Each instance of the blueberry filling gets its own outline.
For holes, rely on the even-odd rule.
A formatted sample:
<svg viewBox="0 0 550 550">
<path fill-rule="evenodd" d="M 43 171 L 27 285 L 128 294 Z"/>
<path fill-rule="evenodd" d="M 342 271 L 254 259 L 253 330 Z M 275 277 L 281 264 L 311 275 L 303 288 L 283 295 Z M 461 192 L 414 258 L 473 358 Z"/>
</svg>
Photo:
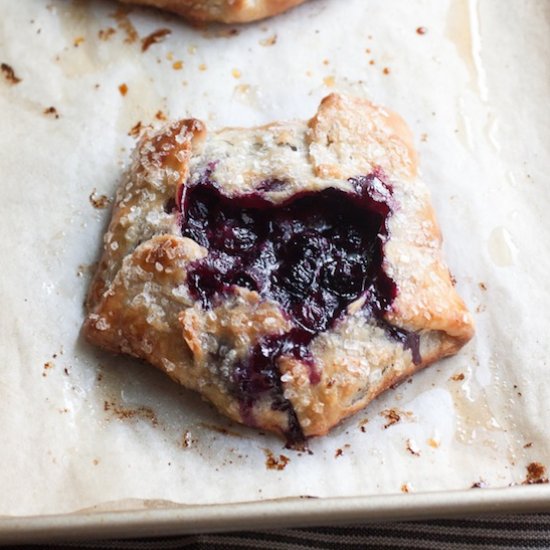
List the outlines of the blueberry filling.
<svg viewBox="0 0 550 550">
<path fill-rule="evenodd" d="M 284 398 L 278 363 L 280 356 L 289 356 L 300 360 L 309 367 L 311 384 L 321 380 L 308 347 L 315 336 L 333 326 L 351 303 L 360 298 L 364 299 L 363 312 L 412 353 L 415 362 L 420 362 L 418 336 L 388 324 L 382 318 L 398 292 L 396 286 L 383 270 L 383 243 L 387 233 L 387 222 L 393 207 L 392 189 L 379 172 L 350 179 L 349 192 L 331 188 L 320 191 L 299 193 L 276 206 L 260 191 L 281 189 L 285 185 L 278 180 L 260 182 L 257 192 L 233 197 L 224 196 L 217 188 L 209 169 L 198 183 L 185 189 L 180 201 L 182 234 L 208 249 L 207 257 L 192 263 L 188 270 L 188 283 L 192 296 L 206 308 L 212 307 L 224 296 L 231 294 L 236 286 L 244 287 L 278 303 L 294 327 L 286 334 L 263 337 L 245 358 L 235 366 L 233 380 L 244 420 L 253 426 L 252 407 L 261 396 L 269 395 L 273 408 L 288 414 L 288 442 L 300 443 L 304 439 L 298 420 L 290 402 Z"/>
</svg>

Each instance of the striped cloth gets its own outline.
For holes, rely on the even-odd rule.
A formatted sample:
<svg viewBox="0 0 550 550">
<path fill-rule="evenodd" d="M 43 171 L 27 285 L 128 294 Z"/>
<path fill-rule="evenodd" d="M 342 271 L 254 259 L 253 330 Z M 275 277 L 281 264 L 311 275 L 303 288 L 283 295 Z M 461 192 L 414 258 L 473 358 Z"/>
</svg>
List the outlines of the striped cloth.
<svg viewBox="0 0 550 550">
<path fill-rule="evenodd" d="M 550 514 L 531 514 L 527 515 L 506 515 L 464 519 L 452 519 L 395 523 L 377 523 L 355 526 L 289 529 L 213 534 L 205 534 L 166 538 L 70 543 L 62 545 L 38 545 L 5 547 L 19 550 L 43 548 L 48 549 L 53 548 L 87 550 L 179 550 L 219 550 L 243 548 L 278 550 L 290 550 L 336 548 L 345 550 L 366 549 L 400 549 L 404 550 L 423 549 L 432 550 L 493 549 L 550 549 Z"/>
</svg>

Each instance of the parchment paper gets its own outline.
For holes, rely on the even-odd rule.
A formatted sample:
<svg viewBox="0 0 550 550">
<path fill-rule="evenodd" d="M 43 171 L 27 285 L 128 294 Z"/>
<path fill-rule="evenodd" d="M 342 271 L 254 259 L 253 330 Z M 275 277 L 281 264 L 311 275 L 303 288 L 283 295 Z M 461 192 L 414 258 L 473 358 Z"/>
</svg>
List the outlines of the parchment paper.
<svg viewBox="0 0 550 550">
<path fill-rule="evenodd" d="M 0 75 L 0 257 L 2 262 L 0 282 L 0 515 L 26 515 L 69 512 L 107 502 L 146 498 L 187 504 L 218 503 L 303 495 L 322 497 L 465 489 L 476 483 L 496 488 L 523 482 L 530 462 L 550 463 L 548 363 L 550 242 L 548 166 L 550 74 L 550 4 L 544 0 L 313 0 L 284 16 L 249 26 L 197 29 L 154 10 L 117 11 L 121 6 L 107 1 L 0 0 L 0 61 L 13 67 L 13 79 L 5 67 Z M 429 185 L 444 234 L 446 257 L 461 293 L 475 314 L 478 335 L 457 357 L 441 362 L 389 393 L 321 439 L 311 441 L 311 454 L 286 450 L 279 439 L 228 423 L 195 395 L 184 390 L 147 365 L 98 352 L 79 338 L 84 297 L 110 210 L 93 207 L 89 194 L 112 196 L 136 139 L 128 133 L 137 123 L 161 125 L 162 119 L 195 116 L 213 127 L 261 124 L 275 119 L 310 118 L 322 96 L 334 90 L 364 95 L 404 115 L 416 135 L 423 173 Z M 143 52 L 141 39 L 163 27 L 173 31 Z M 394 423 L 386 411 L 393 408 L 400 420 Z"/>
</svg>

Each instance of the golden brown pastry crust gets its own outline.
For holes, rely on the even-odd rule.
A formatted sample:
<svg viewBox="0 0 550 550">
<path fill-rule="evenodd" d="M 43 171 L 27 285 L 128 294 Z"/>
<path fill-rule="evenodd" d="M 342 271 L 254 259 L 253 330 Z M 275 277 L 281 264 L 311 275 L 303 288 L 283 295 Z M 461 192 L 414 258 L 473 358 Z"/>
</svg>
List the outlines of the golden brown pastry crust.
<svg viewBox="0 0 550 550">
<path fill-rule="evenodd" d="M 180 15 L 192 21 L 202 22 L 244 23 L 273 16 L 281 13 L 304 2 L 306 0 L 120 0 L 126 3 L 140 4 L 152 6 L 170 11 Z"/>
<path fill-rule="evenodd" d="M 225 129 L 208 135 L 203 124 L 196 120 L 180 121 L 141 139 L 131 166 L 118 192 L 111 223 L 105 236 L 105 249 L 87 299 L 88 313 L 83 332 L 90 341 L 106 349 L 145 359 L 185 386 L 199 392 L 227 416 L 239 422 L 249 423 L 282 434 L 289 432 L 289 416 L 281 410 L 274 410 L 268 394 L 257 401 L 245 419 L 238 396 L 231 389 L 232 369 L 263 336 L 286 333 L 290 323 L 277 304 L 252 291 L 240 288 L 214 308 L 206 309 L 192 299 L 186 283 L 188 263 L 206 256 L 207 250 L 181 234 L 178 214 L 165 211 L 166 202 L 175 197 L 180 186 L 192 185 L 215 159 L 212 177 L 228 197 L 252 192 L 259 180 L 281 179 L 287 182 L 284 190 L 265 194 L 273 203 L 280 203 L 299 192 L 336 188 L 349 190 L 348 178 L 382 169 L 390 180 L 398 207 L 388 219 L 388 238 L 384 245 L 384 270 L 397 284 L 398 294 L 384 319 L 395 326 L 419 334 L 421 361 L 414 362 L 412 352 L 361 313 L 360 299 L 348 306 L 346 316 L 312 341 L 310 349 L 321 377 L 319 383 L 312 383 L 306 363 L 291 356 L 282 356 L 278 362 L 284 396 L 291 404 L 305 437 L 326 434 L 336 423 L 364 407 L 385 389 L 438 359 L 456 353 L 473 335 L 473 320 L 453 286 L 449 272 L 441 258 L 441 238 L 426 186 L 418 178 L 416 157 L 409 130 L 399 117 L 365 100 L 333 94 L 323 100 L 316 115 L 308 122 L 275 123 L 255 129 Z"/>
</svg>

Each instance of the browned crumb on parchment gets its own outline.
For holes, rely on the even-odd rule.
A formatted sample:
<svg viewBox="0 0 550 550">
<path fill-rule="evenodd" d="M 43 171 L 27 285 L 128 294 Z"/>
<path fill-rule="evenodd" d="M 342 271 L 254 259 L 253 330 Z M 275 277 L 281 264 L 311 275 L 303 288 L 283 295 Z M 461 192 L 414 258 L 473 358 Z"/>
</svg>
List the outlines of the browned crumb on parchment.
<svg viewBox="0 0 550 550">
<path fill-rule="evenodd" d="M 48 371 L 54 368 L 55 364 L 51 361 L 48 361 L 44 363 L 43 368 L 42 376 L 45 377 L 47 376 Z"/>
<path fill-rule="evenodd" d="M 368 424 L 369 420 L 368 418 L 363 418 L 359 423 L 359 428 L 362 433 L 365 433 L 366 431 L 365 425 Z"/>
<path fill-rule="evenodd" d="M 523 483 L 524 485 L 537 484 L 542 484 L 549 483 L 545 466 L 539 462 L 532 462 L 526 467 L 527 471 L 527 475 L 525 480 Z"/>
<path fill-rule="evenodd" d="M 462 381 L 466 378 L 465 377 L 464 373 L 458 373 L 451 376 L 450 380 L 455 381 Z"/>
<path fill-rule="evenodd" d="M 344 455 L 344 450 L 348 449 L 352 446 L 348 443 L 344 445 L 343 444 L 343 448 L 338 448 L 335 452 L 334 458 L 338 458 Z"/>
<path fill-rule="evenodd" d="M 259 42 L 261 46 L 267 47 L 272 46 L 276 44 L 278 38 L 277 34 L 274 34 L 269 37 L 260 40 Z"/>
<path fill-rule="evenodd" d="M 141 406 L 134 408 L 129 408 L 119 405 L 112 401 L 104 401 L 104 411 L 109 413 L 120 420 L 130 420 L 139 419 L 149 421 L 154 426 L 158 426 L 158 420 L 154 411 L 149 407 L 145 406 Z"/>
<path fill-rule="evenodd" d="M 128 91 L 128 87 L 127 84 L 123 83 L 121 84 L 120 84 L 118 88 L 121 95 L 124 96 L 126 95 Z"/>
<path fill-rule="evenodd" d="M 407 439 L 406 444 L 406 449 L 411 455 L 419 457 L 420 455 L 420 451 L 415 441 L 410 439 Z"/>
<path fill-rule="evenodd" d="M 380 412 L 380 416 L 382 416 L 386 419 L 386 423 L 383 427 L 386 429 L 395 424 L 401 421 L 403 417 L 411 418 L 413 415 L 413 413 L 409 411 L 401 411 L 395 408 L 386 409 Z"/>
<path fill-rule="evenodd" d="M 160 121 L 165 121 L 167 120 L 167 116 L 162 110 L 158 110 L 156 114 L 155 113 L 155 118 Z"/>
<path fill-rule="evenodd" d="M 104 209 L 108 207 L 111 201 L 107 195 L 97 195 L 95 187 L 91 193 L 90 192 L 89 199 L 90 203 L 94 208 L 99 209 Z"/>
<path fill-rule="evenodd" d="M 270 449 L 263 449 L 266 456 L 266 468 L 272 470 L 276 470 L 281 471 L 285 469 L 290 460 L 287 456 L 281 454 L 277 458 Z"/>
<path fill-rule="evenodd" d="M 127 7 L 121 7 L 110 16 L 115 19 L 118 28 L 124 32 L 126 36 L 125 37 L 124 42 L 130 44 L 137 42 L 139 40 L 139 36 L 134 26 L 127 15 L 131 10 Z"/>
<path fill-rule="evenodd" d="M 380 414 L 385 417 L 387 422 L 384 426 L 384 429 L 386 429 L 393 425 L 397 423 L 401 420 L 401 415 L 394 409 L 387 409 L 383 411 Z"/>
<path fill-rule="evenodd" d="M 98 32 L 98 38 L 103 41 L 105 41 L 109 40 L 111 36 L 112 36 L 116 33 L 116 29 L 112 27 L 108 27 L 104 29 L 100 29 Z"/>
<path fill-rule="evenodd" d="M 138 121 L 130 130 L 127 134 L 132 137 L 137 137 L 140 135 L 144 128 L 141 121 Z"/>
<path fill-rule="evenodd" d="M 181 442 L 180 443 L 182 448 L 189 448 L 197 442 L 197 440 L 193 438 L 192 434 L 189 430 L 185 430 L 181 438 Z"/>
<path fill-rule="evenodd" d="M 487 290 L 487 286 L 486 283 L 482 282 L 479 282 L 479 287 L 482 291 L 486 291 Z"/>
<path fill-rule="evenodd" d="M 162 41 L 173 32 L 167 28 L 161 28 L 151 33 L 144 38 L 143 38 L 141 42 L 142 44 L 141 48 L 142 52 L 147 51 L 152 45 Z"/>
<path fill-rule="evenodd" d="M 473 483 L 471 486 L 472 489 L 476 489 L 481 488 L 481 489 L 485 488 L 489 487 L 488 486 L 487 482 L 480 478 L 479 481 Z"/>
<path fill-rule="evenodd" d="M 0 69 L 6 81 L 11 85 L 15 85 L 21 82 L 21 78 L 17 77 L 13 68 L 9 64 L 5 63 L 0 63 Z"/>
<path fill-rule="evenodd" d="M 410 493 L 412 489 L 411 485 L 409 483 L 405 483 L 401 485 L 401 492 L 406 493 Z"/>
<path fill-rule="evenodd" d="M 60 116 L 57 110 L 54 106 L 51 106 L 45 109 L 44 108 L 43 114 L 59 120 Z"/>
</svg>

